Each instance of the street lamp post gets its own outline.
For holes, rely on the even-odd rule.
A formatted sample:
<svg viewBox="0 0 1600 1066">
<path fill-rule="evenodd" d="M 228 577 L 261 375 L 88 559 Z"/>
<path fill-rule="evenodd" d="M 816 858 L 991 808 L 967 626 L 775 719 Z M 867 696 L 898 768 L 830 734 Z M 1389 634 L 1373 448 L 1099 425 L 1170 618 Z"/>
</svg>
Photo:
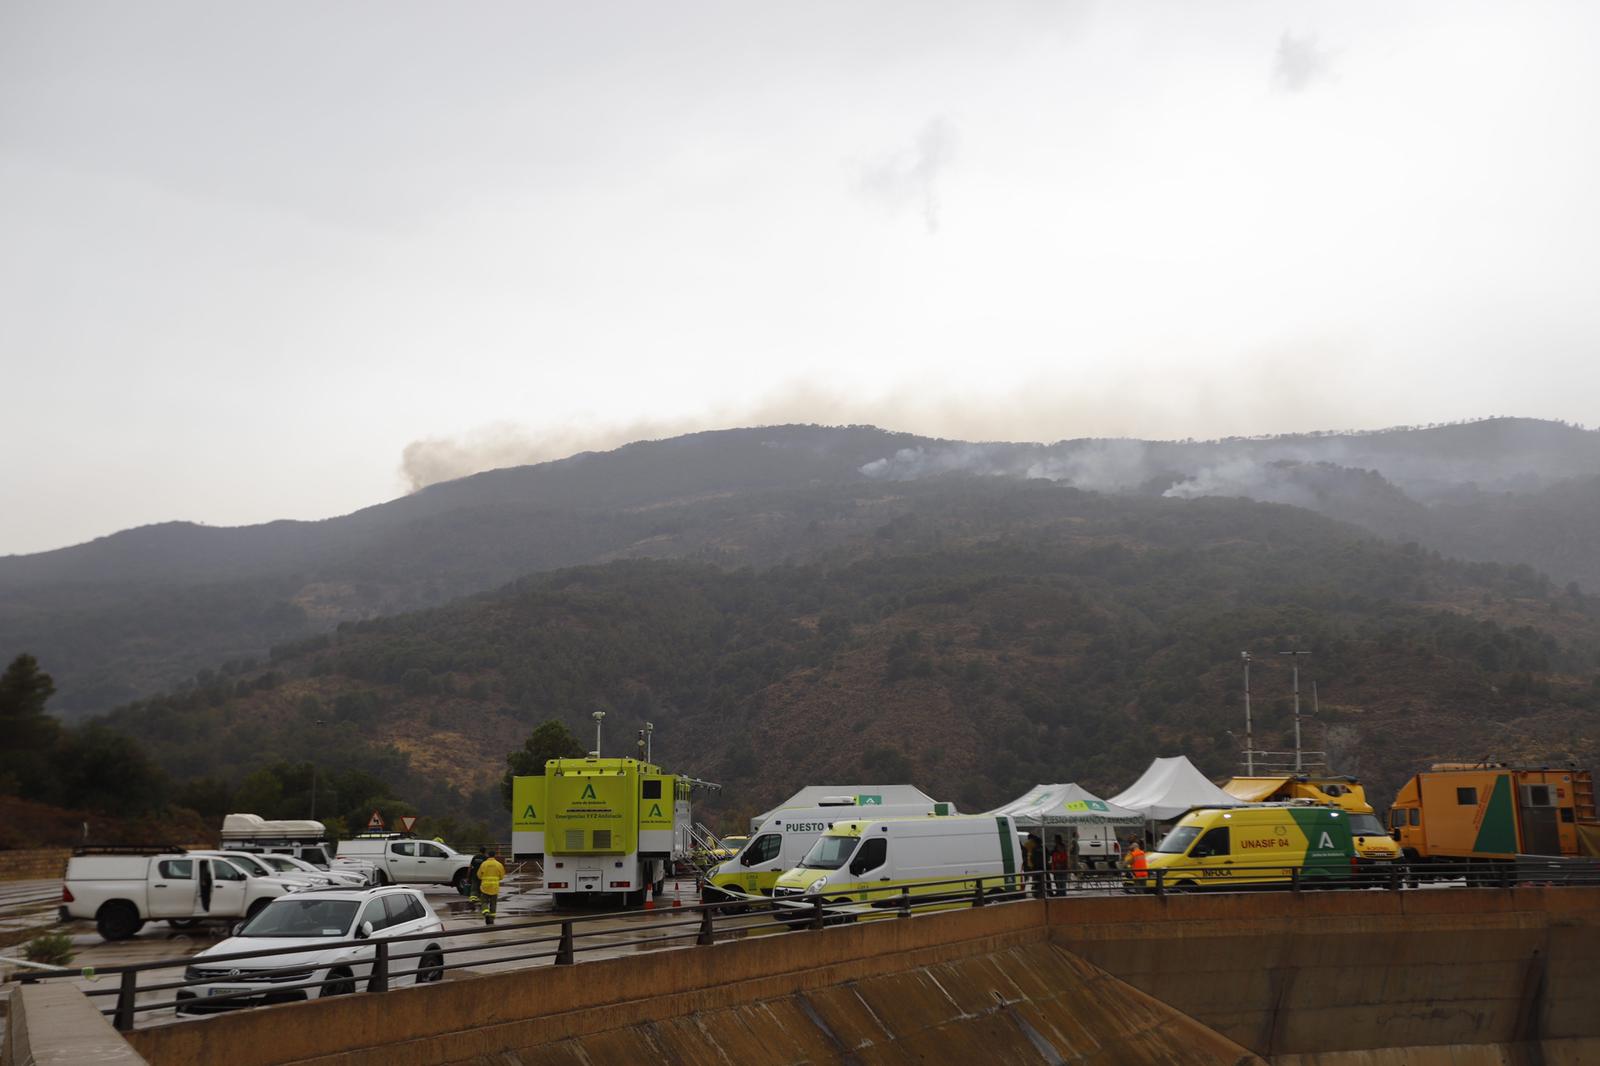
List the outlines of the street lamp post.
<svg viewBox="0 0 1600 1066">
<path fill-rule="evenodd" d="M 1253 761 L 1254 752 L 1250 695 L 1250 671 L 1251 657 L 1249 652 L 1245 651 L 1240 653 L 1244 668 L 1244 689 L 1246 761 L 1247 776 L 1254 776 Z"/>
<path fill-rule="evenodd" d="M 311 762 L 312 768 L 311 781 L 310 820 L 316 821 L 316 814 L 318 783 L 318 767 L 316 759 L 315 742 L 315 737 Z M 323 726 L 323 720 L 318 719 L 313 721 L 315 727 Z M 317 733 L 320 737 L 320 727 Z"/>
</svg>

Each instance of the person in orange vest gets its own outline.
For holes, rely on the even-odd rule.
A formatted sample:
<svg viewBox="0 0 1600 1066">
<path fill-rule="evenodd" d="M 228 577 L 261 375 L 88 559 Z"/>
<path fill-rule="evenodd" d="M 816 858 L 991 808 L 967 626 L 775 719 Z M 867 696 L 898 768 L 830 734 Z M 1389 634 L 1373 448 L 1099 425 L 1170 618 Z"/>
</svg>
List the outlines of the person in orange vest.
<svg viewBox="0 0 1600 1066">
<path fill-rule="evenodd" d="M 1133 871 L 1133 877 L 1135 881 L 1143 882 L 1148 876 L 1148 862 L 1140 838 L 1132 838 L 1129 844 L 1129 850 L 1126 856 L 1129 868 Z"/>
<path fill-rule="evenodd" d="M 479 888 L 483 901 L 483 914 L 486 925 L 493 926 L 497 907 L 497 901 L 502 880 L 505 876 L 505 868 L 498 858 L 498 849 L 494 849 L 478 868 L 477 873 Z"/>
</svg>

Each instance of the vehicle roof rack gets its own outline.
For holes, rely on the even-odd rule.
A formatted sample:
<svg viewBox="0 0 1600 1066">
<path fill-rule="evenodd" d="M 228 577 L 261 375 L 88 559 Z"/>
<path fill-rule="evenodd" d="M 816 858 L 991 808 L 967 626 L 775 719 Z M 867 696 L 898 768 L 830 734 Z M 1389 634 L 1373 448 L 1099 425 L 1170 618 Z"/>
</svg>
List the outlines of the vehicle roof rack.
<svg viewBox="0 0 1600 1066">
<path fill-rule="evenodd" d="M 171 844 L 82 844 L 74 847 L 72 853 L 76 855 L 107 855 L 112 854 L 135 855 L 148 855 L 178 853 L 186 853 L 189 849 L 181 845 Z"/>
</svg>

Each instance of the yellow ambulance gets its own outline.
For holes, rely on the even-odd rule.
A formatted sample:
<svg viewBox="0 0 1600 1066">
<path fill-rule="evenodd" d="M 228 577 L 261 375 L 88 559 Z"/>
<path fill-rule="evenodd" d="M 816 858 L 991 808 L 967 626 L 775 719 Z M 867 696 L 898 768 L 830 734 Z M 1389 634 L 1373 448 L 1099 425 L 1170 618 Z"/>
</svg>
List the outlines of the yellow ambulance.
<svg viewBox="0 0 1600 1066">
<path fill-rule="evenodd" d="M 1355 814 L 1336 807 L 1301 802 L 1233 808 L 1202 808 L 1187 813 L 1147 857 L 1149 876 L 1135 883 L 1135 888 L 1153 889 L 1160 869 L 1164 888 L 1179 889 L 1289 884 L 1297 875 L 1305 884 L 1350 882 L 1399 858 L 1399 849 L 1373 814 Z"/>
</svg>

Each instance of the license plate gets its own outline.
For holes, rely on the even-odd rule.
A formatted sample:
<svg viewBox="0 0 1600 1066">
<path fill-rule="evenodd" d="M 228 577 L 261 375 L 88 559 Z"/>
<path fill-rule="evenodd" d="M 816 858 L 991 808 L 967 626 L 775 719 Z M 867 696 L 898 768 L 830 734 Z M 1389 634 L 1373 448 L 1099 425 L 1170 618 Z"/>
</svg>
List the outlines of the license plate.
<svg viewBox="0 0 1600 1066">
<path fill-rule="evenodd" d="M 212 987 L 207 990 L 207 996 L 216 996 L 238 994 L 246 994 L 255 990 L 244 987 Z"/>
</svg>

